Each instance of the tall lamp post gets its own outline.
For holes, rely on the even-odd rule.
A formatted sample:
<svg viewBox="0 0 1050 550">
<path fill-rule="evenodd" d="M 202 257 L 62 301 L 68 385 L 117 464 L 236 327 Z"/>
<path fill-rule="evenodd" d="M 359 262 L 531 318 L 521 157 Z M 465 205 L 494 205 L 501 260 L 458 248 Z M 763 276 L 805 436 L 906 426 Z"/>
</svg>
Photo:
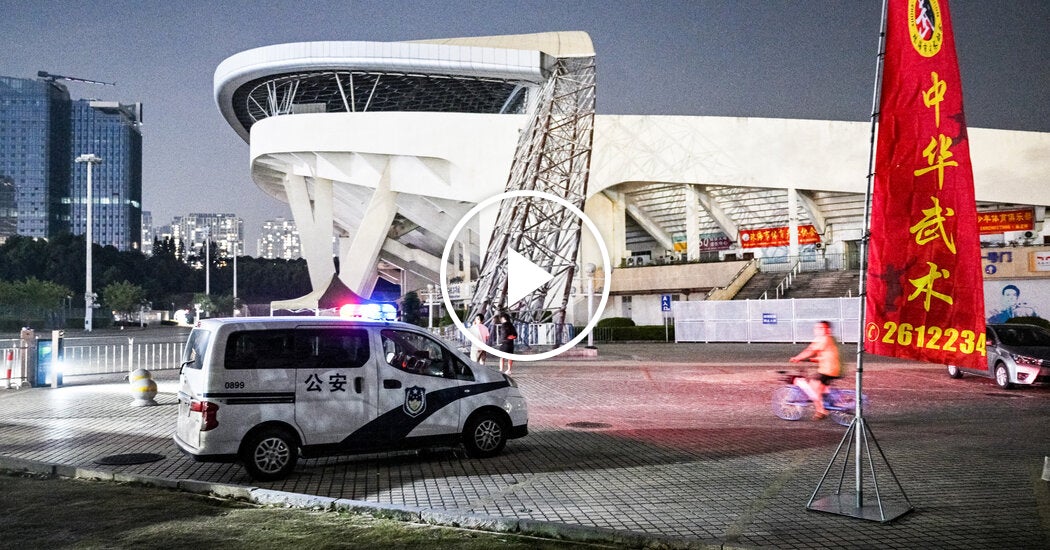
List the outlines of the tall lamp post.
<svg viewBox="0 0 1050 550">
<path fill-rule="evenodd" d="M 93 327 L 92 322 L 93 318 L 94 296 L 92 289 L 92 253 L 93 237 L 92 233 L 93 217 L 93 165 L 102 163 L 101 157 L 93 154 L 82 154 L 75 159 L 76 163 L 87 163 L 86 210 L 85 238 L 86 244 L 86 281 L 84 298 L 85 302 L 85 311 L 84 328 L 86 332 L 91 332 Z"/>
<path fill-rule="evenodd" d="M 596 266 L 592 263 L 587 263 L 585 267 L 585 273 L 587 277 L 587 290 L 588 324 L 594 313 L 593 303 L 594 295 L 594 279 L 596 271 Z M 586 348 L 594 348 L 593 334 L 593 330 L 588 331 Z"/>
<path fill-rule="evenodd" d="M 205 266 L 204 264 L 206 277 L 205 284 L 205 295 L 210 296 L 210 226 L 205 229 Z"/>
</svg>

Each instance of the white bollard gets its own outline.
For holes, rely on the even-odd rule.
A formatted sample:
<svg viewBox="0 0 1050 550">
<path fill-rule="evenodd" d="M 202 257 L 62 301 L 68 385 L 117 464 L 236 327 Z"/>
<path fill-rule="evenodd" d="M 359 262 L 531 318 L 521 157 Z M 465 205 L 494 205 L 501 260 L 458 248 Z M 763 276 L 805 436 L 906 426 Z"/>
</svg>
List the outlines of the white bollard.
<svg viewBox="0 0 1050 550">
<path fill-rule="evenodd" d="M 131 405 L 139 407 L 157 405 L 154 399 L 157 393 L 157 386 L 151 377 L 151 373 L 145 369 L 137 369 L 130 374 L 129 379 L 134 399 Z"/>
<path fill-rule="evenodd" d="M 1050 456 L 1046 456 L 1044 459 L 1044 465 L 1042 474 L 1041 478 L 1042 480 L 1050 482 Z"/>
<path fill-rule="evenodd" d="M 6 389 L 11 389 L 12 377 L 13 355 L 13 350 L 9 349 L 5 351 L 6 382 Z"/>
</svg>

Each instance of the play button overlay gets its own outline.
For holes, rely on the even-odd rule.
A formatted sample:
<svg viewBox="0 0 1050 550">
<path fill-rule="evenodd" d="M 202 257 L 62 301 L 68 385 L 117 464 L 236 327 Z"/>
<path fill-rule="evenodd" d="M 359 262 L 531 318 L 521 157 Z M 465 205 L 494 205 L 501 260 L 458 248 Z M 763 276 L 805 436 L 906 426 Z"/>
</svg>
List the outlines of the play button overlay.
<svg viewBox="0 0 1050 550">
<path fill-rule="evenodd" d="M 518 361 L 538 361 L 554 357 L 572 348 L 584 340 L 595 327 L 608 301 L 611 283 L 611 263 L 607 248 L 595 224 L 579 208 L 562 198 L 546 193 L 528 190 L 502 192 L 475 205 L 457 224 L 446 242 L 440 263 L 440 287 L 445 308 L 459 331 L 469 342 L 485 351 L 487 355 Z M 470 322 L 459 318 L 456 308 L 450 299 L 448 266 L 453 247 L 459 243 L 459 237 L 470 222 L 487 209 L 498 207 L 502 201 L 518 197 L 531 197 L 552 202 L 565 209 L 581 220 L 600 252 L 604 277 L 601 289 L 601 296 L 596 308 L 590 314 L 586 326 L 571 339 L 554 349 L 538 353 L 505 353 L 478 339 L 464 324 Z M 516 250 L 508 248 L 506 252 L 507 270 L 507 305 L 511 307 L 555 278 L 546 269 L 534 263 Z M 577 278 L 571 283 L 582 289 L 569 301 L 568 308 L 589 309 L 585 278 L 586 268 L 578 265 Z M 544 330 L 542 324 L 532 324 L 526 332 L 518 325 L 519 338 L 514 349 L 521 350 L 529 342 L 525 340 L 527 332 L 536 333 Z M 486 250 L 472 250 L 468 256 L 484 257 Z M 492 234 L 492 227 L 481 227 L 480 232 Z M 491 332 L 495 335 L 494 327 L 489 326 Z M 579 318 L 572 324 L 579 326 Z"/>
<path fill-rule="evenodd" d="M 519 253 L 512 249 L 508 249 L 508 271 L 507 276 L 508 280 L 507 303 L 512 304 L 517 303 L 537 289 L 543 286 L 554 278 L 551 274 L 541 267 L 530 261 Z"/>
</svg>

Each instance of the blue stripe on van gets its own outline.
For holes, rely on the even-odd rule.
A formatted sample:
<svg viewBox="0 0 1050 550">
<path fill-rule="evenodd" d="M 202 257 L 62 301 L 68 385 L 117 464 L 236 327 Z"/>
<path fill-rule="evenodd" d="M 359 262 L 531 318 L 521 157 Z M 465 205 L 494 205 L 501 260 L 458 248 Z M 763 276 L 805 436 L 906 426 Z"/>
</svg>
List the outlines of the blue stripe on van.
<svg viewBox="0 0 1050 550">
<path fill-rule="evenodd" d="M 389 442 L 402 440 L 418 425 L 445 406 L 459 399 L 501 389 L 509 386 L 507 380 L 503 381 L 448 388 L 425 393 L 425 410 L 416 416 L 410 416 L 404 411 L 404 407 L 397 407 L 381 415 L 344 439 L 339 445 L 343 447 L 358 448 L 371 448 L 377 446 L 384 446 Z"/>
</svg>

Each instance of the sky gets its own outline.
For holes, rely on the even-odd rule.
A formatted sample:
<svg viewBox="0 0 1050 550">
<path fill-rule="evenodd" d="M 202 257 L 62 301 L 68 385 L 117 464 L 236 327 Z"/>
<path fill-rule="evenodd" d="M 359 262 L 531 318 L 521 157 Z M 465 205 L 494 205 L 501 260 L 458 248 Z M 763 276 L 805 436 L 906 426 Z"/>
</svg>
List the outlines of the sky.
<svg viewBox="0 0 1050 550">
<path fill-rule="evenodd" d="M 0 75 L 35 79 L 37 71 L 117 83 L 116 87 L 67 83 L 72 97 L 144 104 L 143 210 L 152 212 L 155 226 L 170 223 L 172 217 L 197 212 L 235 213 L 245 219 L 245 252 L 254 255 L 260 224 L 270 218 L 291 216 L 287 205 L 261 192 L 250 179 L 248 146 L 220 116 L 213 97 L 213 72 L 224 58 L 254 47 L 304 41 L 392 41 L 574 30 L 586 31 L 595 43 L 598 114 L 624 114 L 769 117 L 861 121 L 870 119 L 881 8 L 880 0 L 692 0 L 429 1 L 105 0 L 0 0 Z M 963 83 L 964 106 L 969 126 L 1050 132 L 1050 33 L 1050 0 L 951 0 L 950 7 Z"/>
</svg>

